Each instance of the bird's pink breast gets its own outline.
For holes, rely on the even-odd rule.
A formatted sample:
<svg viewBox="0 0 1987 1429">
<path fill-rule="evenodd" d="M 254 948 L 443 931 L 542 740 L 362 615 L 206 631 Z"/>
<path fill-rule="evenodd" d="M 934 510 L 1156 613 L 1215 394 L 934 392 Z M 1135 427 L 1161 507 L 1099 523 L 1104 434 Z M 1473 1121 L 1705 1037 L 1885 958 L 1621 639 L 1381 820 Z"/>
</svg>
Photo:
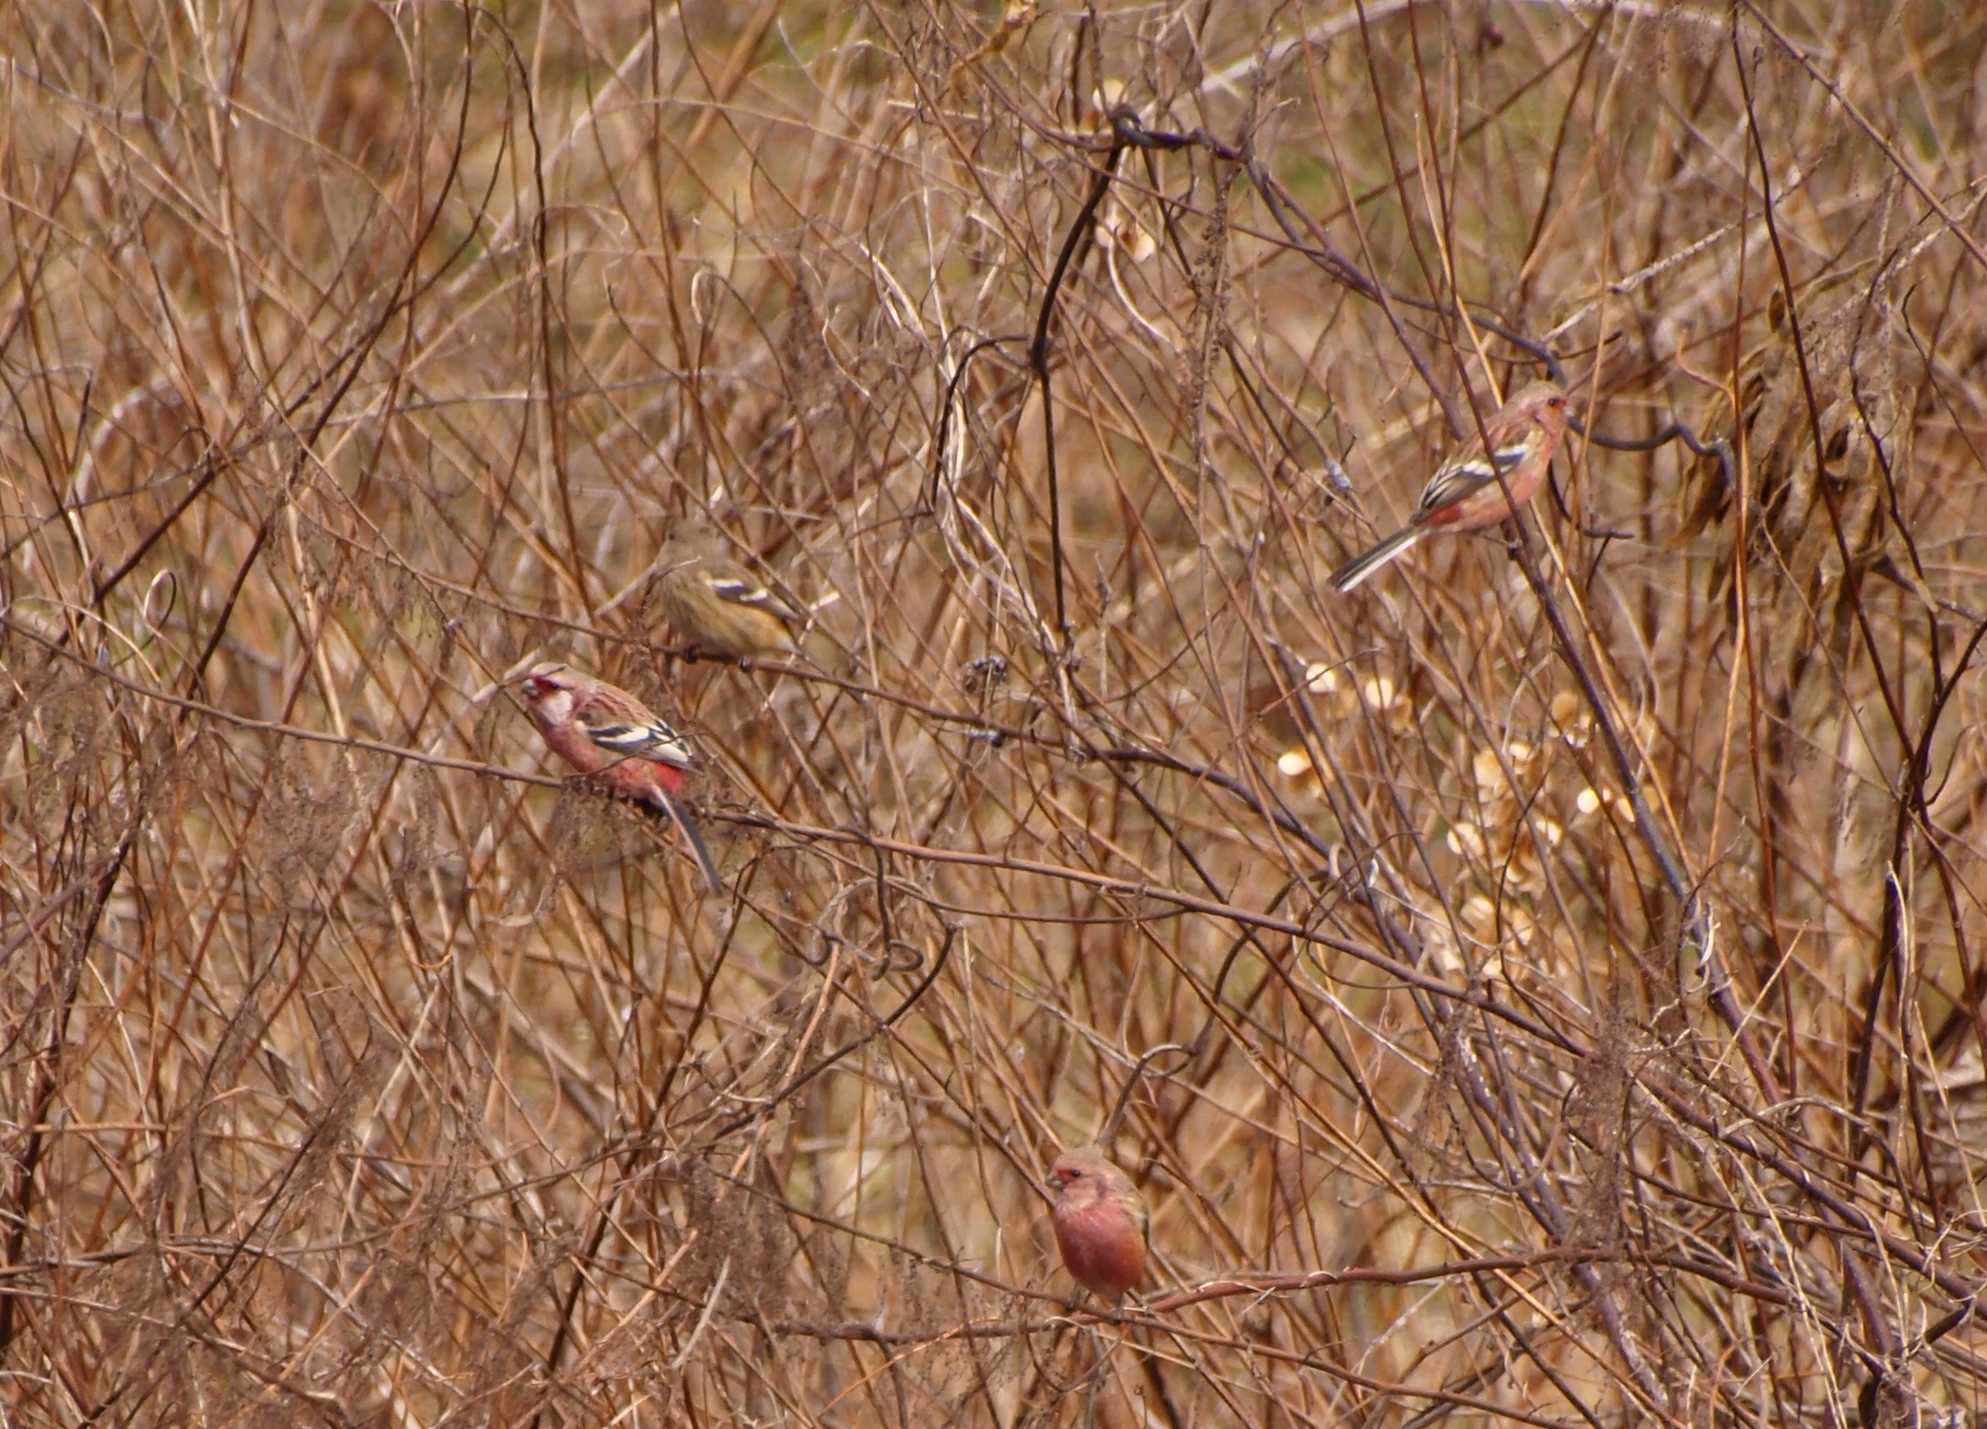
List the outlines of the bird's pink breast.
<svg viewBox="0 0 1987 1429">
<path fill-rule="evenodd" d="M 1118 1297 L 1138 1281 L 1144 1267 L 1145 1247 L 1137 1229 L 1123 1209 L 1109 1199 L 1090 1206 L 1060 1209 L 1055 1218 L 1055 1234 L 1066 1265 L 1074 1278 L 1100 1295 Z"/>
</svg>

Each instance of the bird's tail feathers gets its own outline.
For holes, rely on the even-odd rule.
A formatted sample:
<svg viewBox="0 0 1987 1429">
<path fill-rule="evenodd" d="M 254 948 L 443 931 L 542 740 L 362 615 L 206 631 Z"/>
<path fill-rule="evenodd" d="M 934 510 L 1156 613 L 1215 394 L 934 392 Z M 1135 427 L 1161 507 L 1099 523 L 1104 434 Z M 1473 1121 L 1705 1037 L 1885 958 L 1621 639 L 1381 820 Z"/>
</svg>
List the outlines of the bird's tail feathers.
<svg viewBox="0 0 1987 1429">
<path fill-rule="evenodd" d="M 1416 543 L 1429 532 L 1426 526 L 1415 525 L 1404 528 L 1347 562 L 1332 573 L 1328 579 L 1330 585 L 1341 592 L 1352 590 L 1376 571 Z"/>
<path fill-rule="evenodd" d="M 681 832 L 710 890 L 715 893 L 722 892 L 724 887 L 711 854 L 697 826 L 682 810 L 679 804 L 666 792 L 658 786 L 652 786 L 649 791 L 651 806 L 672 821 Z"/>
</svg>

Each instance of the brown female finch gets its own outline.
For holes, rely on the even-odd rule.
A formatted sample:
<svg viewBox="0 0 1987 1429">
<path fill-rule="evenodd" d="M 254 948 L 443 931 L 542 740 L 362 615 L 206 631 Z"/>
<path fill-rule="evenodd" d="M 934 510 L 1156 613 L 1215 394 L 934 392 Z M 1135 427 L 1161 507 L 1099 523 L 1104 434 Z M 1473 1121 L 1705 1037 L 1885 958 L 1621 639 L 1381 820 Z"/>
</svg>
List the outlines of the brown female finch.
<svg viewBox="0 0 1987 1429">
<path fill-rule="evenodd" d="M 1142 1278 L 1147 1252 L 1148 1216 L 1144 1201 L 1128 1177 L 1094 1145 L 1068 1150 L 1056 1159 L 1046 1181 L 1059 1195 L 1053 1209 L 1054 1232 L 1065 1266 L 1078 1283 L 1106 1300 L 1117 1301 Z"/>
<path fill-rule="evenodd" d="M 806 618 L 765 586 L 729 555 L 723 538 L 701 517 L 691 516 L 676 528 L 658 556 L 657 593 L 668 622 L 696 651 L 738 660 L 766 654 L 804 655 L 793 634 Z"/>
<path fill-rule="evenodd" d="M 528 713 L 549 747 L 584 774 L 596 775 L 615 791 L 663 813 L 681 829 L 705 878 L 713 892 L 723 889 L 716 867 L 698 829 L 673 799 L 696 759 L 685 739 L 626 691 L 554 660 L 536 664 L 519 682 Z"/>
<path fill-rule="evenodd" d="M 1498 525 L 1529 501 L 1541 483 L 1568 422 L 1569 408 L 1566 392 L 1550 382 L 1536 382 L 1524 388 L 1482 424 L 1488 450 L 1475 436 L 1454 450 L 1429 479 L 1406 526 L 1332 572 L 1328 582 L 1340 591 L 1350 591 L 1378 569 L 1424 538 L 1439 531 L 1470 531 Z"/>
</svg>

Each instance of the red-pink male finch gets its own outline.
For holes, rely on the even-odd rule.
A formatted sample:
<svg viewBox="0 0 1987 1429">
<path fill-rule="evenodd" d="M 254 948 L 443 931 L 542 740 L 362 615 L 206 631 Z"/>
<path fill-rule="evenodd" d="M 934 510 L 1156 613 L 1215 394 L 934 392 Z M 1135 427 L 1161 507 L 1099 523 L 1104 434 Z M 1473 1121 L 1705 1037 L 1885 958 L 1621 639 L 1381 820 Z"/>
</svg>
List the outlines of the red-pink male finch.
<svg viewBox="0 0 1987 1429">
<path fill-rule="evenodd" d="M 1407 525 L 1333 571 L 1328 583 L 1346 592 L 1430 534 L 1442 531 L 1470 532 L 1499 524 L 1530 500 L 1541 484 L 1568 423 L 1569 404 L 1566 392 L 1551 382 L 1536 382 L 1522 389 L 1482 424 L 1487 445 L 1475 434 L 1451 452 L 1427 482 Z"/>
<path fill-rule="evenodd" d="M 711 890 L 723 889 L 713 859 L 698 830 L 674 799 L 696 757 L 685 739 L 627 691 L 555 660 L 535 664 L 519 681 L 527 711 L 547 744 L 575 768 L 604 782 L 615 791 L 663 813 L 681 829 Z"/>
<path fill-rule="evenodd" d="M 1147 1258 L 1149 1217 L 1143 1199 L 1127 1175 L 1093 1145 L 1065 1151 L 1055 1160 L 1046 1182 L 1058 1195 L 1053 1210 L 1054 1233 L 1065 1267 L 1078 1283 L 1107 1301 L 1118 1301 L 1141 1279 Z"/>
</svg>

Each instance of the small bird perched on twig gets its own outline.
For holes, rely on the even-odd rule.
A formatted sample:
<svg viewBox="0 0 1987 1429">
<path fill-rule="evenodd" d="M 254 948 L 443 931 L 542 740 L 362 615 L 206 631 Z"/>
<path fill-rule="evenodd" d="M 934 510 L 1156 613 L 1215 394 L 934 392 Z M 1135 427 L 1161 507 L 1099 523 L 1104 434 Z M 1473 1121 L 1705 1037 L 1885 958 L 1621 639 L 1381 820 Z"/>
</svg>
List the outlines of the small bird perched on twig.
<svg viewBox="0 0 1987 1429">
<path fill-rule="evenodd" d="M 675 528 L 658 557 L 657 594 L 668 622 L 695 651 L 739 661 L 773 653 L 806 657 L 795 636 L 807 619 L 731 556 L 724 538 L 701 514 L 692 514 Z"/>
<path fill-rule="evenodd" d="M 1142 1278 L 1148 1249 L 1149 1218 L 1143 1199 L 1126 1174 L 1093 1145 L 1067 1150 L 1055 1160 L 1046 1183 L 1059 1194 L 1053 1209 L 1054 1234 L 1065 1266 L 1079 1284 L 1106 1300 L 1117 1302 Z"/>
<path fill-rule="evenodd" d="M 549 747 L 584 774 L 596 776 L 616 791 L 666 815 L 680 828 L 711 891 L 723 890 L 715 865 L 698 829 L 674 800 L 696 758 L 686 740 L 627 691 L 555 660 L 535 664 L 519 681 L 528 714 Z"/>
<path fill-rule="evenodd" d="M 1542 481 L 1569 420 L 1567 393 L 1551 382 L 1535 382 L 1523 389 L 1482 424 L 1488 447 L 1475 435 L 1453 450 L 1428 480 L 1407 525 L 1332 572 L 1328 583 L 1346 592 L 1427 536 L 1440 531 L 1473 531 L 1500 524 L 1530 500 Z"/>
</svg>

